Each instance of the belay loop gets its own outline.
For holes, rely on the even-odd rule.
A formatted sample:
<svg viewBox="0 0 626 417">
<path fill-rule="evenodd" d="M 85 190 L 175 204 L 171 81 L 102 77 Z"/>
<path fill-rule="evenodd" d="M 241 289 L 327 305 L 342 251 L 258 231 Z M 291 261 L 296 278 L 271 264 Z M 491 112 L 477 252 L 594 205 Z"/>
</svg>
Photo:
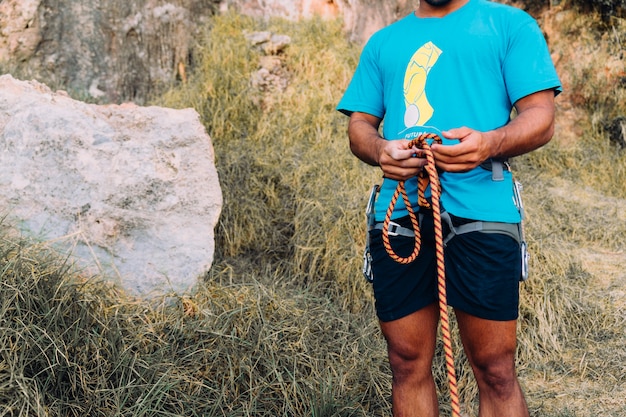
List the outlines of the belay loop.
<svg viewBox="0 0 626 417">
<path fill-rule="evenodd" d="M 452 417 L 461 417 L 455 368 L 454 363 L 448 312 L 447 305 L 447 298 L 444 255 L 444 243 L 440 203 L 441 187 L 433 155 L 427 140 L 432 138 L 434 143 L 442 143 L 441 137 L 434 133 L 424 133 L 412 140 L 408 144 L 409 149 L 414 146 L 422 150 L 426 157 L 427 164 L 418 176 L 418 206 L 432 209 L 433 215 L 436 249 L 438 296 L 442 335 L 451 402 Z M 418 221 L 409 201 L 405 188 L 404 181 L 400 181 L 392 198 L 383 224 L 382 237 L 384 246 L 389 256 L 397 262 L 403 264 L 409 264 L 417 258 L 421 245 L 421 236 Z M 401 194 L 409 215 L 413 227 L 415 243 L 413 252 L 407 257 L 398 256 L 394 251 L 389 241 L 389 227 L 395 206 Z M 431 187 L 431 204 L 426 200 L 425 193 L 428 183 Z"/>
</svg>

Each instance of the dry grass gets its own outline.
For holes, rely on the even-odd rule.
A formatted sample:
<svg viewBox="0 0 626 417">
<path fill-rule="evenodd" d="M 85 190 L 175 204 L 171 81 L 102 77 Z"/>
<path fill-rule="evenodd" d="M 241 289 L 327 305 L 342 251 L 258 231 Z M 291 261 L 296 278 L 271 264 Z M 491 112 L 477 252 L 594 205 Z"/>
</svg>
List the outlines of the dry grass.
<svg viewBox="0 0 626 417">
<path fill-rule="evenodd" d="M 203 288 L 191 298 L 170 298 L 152 307 L 129 300 L 97 277 L 83 277 L 41 243 L 26 241 L 5 230 L 0 241 L 0 416 L 389 416 L 390 379 L 384 343 L 375 320 L 372 295 L 359 270 L 364 227 L 363 204 L 370 185 L 379 180 L 377 171 L 358 162 L 348 151 L 345 118 L 333 110 L 355 67 L 360 48 L 345 41 L 339 22 L 312 21 L 296 24 L 280 21 L 262 22 L 229 14 L 215 19 L 197 48 L 197 64 L 187 83 L 173 89 L 156 104 L 197 109 L 213 139 L 226 204 L 217 230 L 217 257 Z M 586 88 L 574 82 L 579 66 L 602 69 L 616 39 L 623 43 L 623 26 L 617 26 L 617 36 L 594 33 L 594 17 L 552 11 L 544 20 L 554 49 L 560 54 L 559 67 L 569 90 L 560 97 L 560 123 L 554 141 L 543 149 L 514 161 L 515 173 L 524 184 L 528 216 L 527 233 L 532 253 L 532 278 L 523 285 L 519 339 L 519 369 L 533 417 L 626 416 L 626 361 L 625 336 L 626 201 L 624 153 L 608 143 L 598 121 L 601 115 L 624 111 L 623 104 L 603 96 L 604 83 Z M 247 43 L 244 32 L 260 30 L 291 35 L 292 43 L 280 57 L 281 73 L 289 76 L 288 88 L 263 93 L 249 82 L 263 55 Z M 468 416 L 476 416 L 476 389 L 457 340 L 455 344 L 462 400 Z M 582 43 L 587 35 L 596 40 L 597 55 L 583 64 L 570 57 L 566 39 L 575 32 Z M 443 359 L 438 354 L 434 368 L 442 396 L 442 413 L 448 415 Z M 588 94 L 577 104 L 574 94 Z M 615 98 L 625 93 L 616 86 Z"/>
</svg>

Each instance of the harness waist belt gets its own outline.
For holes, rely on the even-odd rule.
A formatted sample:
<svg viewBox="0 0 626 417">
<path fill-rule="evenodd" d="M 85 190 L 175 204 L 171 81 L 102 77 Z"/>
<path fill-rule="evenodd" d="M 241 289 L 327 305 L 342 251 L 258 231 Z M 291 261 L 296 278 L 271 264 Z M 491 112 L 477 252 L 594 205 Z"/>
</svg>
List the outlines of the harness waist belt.
<svg viewBox="0 0 626 417">
<path fill-rule="evenodd" d="M 453 227 L 451 219 L 448 213 L 444 212 L 442 215 L 442 220 L 446 221 L 450 228 L 450 232 L 445 238 L 444 243 L 446 243 L 456 235 L 472 232 L 493 233 L 498 233 L 507 235 L 511 237 L 519 243 L 521 242 L 519 224 L 496 222 L 476 221 Z M 390 236 L 398 236 L 413 237 L 414 233 L 412 229 L 403 227 L 391 220 L 388 231 Z M 373 229 L 383 230 L 383 222 L 374 224 Z"/>
<path fill-rule="evenodd" d="M 414 233 L 412 229 L 407 228 L 403 227 L 396 223 L 390 220 L 388 232 L 389 236 L 399 236 L 397 235 L 408 237 L 414 237 Z M 383 222 L 378 222 L 380 223 L 375 223 L 373 229 L 383 230 Z"/>
</svg>

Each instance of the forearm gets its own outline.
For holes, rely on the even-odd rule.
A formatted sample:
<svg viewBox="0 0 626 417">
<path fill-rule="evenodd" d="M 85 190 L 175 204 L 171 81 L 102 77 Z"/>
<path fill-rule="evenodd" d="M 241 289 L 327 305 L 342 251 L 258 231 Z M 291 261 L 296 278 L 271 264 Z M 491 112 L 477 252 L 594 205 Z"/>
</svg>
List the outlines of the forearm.
<svg viewBox="0 0 626 417">
<path fill-rule="evenodd" d="M 435 157 L 437 166 L 444 171 L 453 172 L 465 172 L 474 168 L 490 158 L 507 158 L 517 156 L 534 150 L 546 144 L 552 137 L 554 130 L 554 90 L 544 90 L 522 98 L 515 105 L 518 115 L 505 126 L 486 132 L 482 132 L 466 127 L 451 129 L 442 133 L 447 139 L 459 139 L 459 144 L 446 146 L 434 143 L 431 148 Z"/>
<path fill-rule="evenodd" d="M 532 97 L 525 101 L 517 104 L 518 115 L 505 126 L 490 132 L 486 132 L 488 142 L 492 144 L 491 157 L 496 158 L 506 158 L 521 155 L 532 151 L 548 143 L 554 134 L 554 112 L 553 93 L 550 89 L 546 91 L 539 93 L 540 97 Z"/>
<path fill-rule="evenodd" d="M 378 127 L 381 121 L 373 116 L 360 113 L 353 113 L 349 120 L 348 134 L 350 142 L 350 148 L 353 154 L 366 163 L 373 166 L 379 166 L 379 159 L 383 148 L 385 144 L 385 140 L 381 137 L 378 131 Z"/>
</svg>

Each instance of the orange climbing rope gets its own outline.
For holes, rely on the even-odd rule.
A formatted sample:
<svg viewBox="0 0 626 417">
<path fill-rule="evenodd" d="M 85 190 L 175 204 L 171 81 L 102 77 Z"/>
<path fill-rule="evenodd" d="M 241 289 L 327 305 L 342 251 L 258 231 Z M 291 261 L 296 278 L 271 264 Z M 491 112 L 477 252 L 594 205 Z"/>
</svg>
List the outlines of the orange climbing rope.
<svg viewBox="0 0 626 417">
<path fill-rule="evenodd" d="M 455 368 L 454 363 L 448 312 L 444 257 L 444 247 L 440 203 L 441 187 L 433 155 L 427 140 L 432 139 L 439 144 L 443 140 L 435 133 L 425 133 L 410 141 L 408 145 L 409 150 L 414 146 L 422 150 L 427 159 L 427 164 L 418 177 L 418 203 L 419 207 L 432 208 L 433 213 L 436 248 L 436 255 L 440 318 L 450 395 L 452 412 L 452 417 L 460 417 L 460 409 Z M 417 218 L 410 204 L 403 181 L 400 181 L 392 198 L 383 224 L 382 237 L 384 246 L 390 257 L 400 264 L 407 264 L 413 262 L 418 255 L 421 245 L 421 237 Z M 414 232 L 415 243 L 413 252 L 407 257 L 400 257 L 394 251 L 389 241 L 389 227 L 393 211 L 400 195 L 401 195 L 408 211 Z M 431 187 L 431 204 L 427 200 L 424 194 L 429 182 Z"/>
</svg>

